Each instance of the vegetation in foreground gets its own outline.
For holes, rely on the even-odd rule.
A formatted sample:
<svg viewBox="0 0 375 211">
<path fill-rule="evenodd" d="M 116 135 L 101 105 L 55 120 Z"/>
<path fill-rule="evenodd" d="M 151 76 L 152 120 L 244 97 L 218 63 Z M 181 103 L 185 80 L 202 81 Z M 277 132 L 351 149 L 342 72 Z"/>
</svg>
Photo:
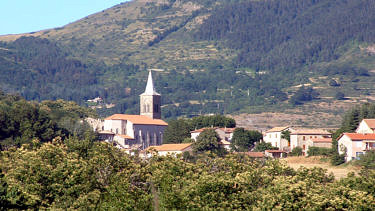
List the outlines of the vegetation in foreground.
<svg viewBox="0 0 375 211">
<path fill-rule="evenodd" d="M 64 141 L 56 137 L 52 142 L 41 144 L 26 144 L 19 148 L 1 152 L 0 163 L 1 172 L 0 177 L 0 203 L 3 209 L 79 209 L 152 210 L 156 208 L 163 210 L 242 209 L 288 209 L 371 210 L 375 209 L 375 171 L 370 169 L 362 172 L 357 176 L 352 174 L 340 180 L 334 180 L 333 175 L 327 175 L 326 170 L 319 168 L 308 169 L 303 167 L 295 170 L 276 160 L 257 161 L 241 154 L 218 157 L 211 153 L 204 153 L 199 155 L 195 162 L 188 162 L 179 157 L 161 157 L 155 156 L 146 161 L 134 156 L 130 156 L 118 149 L 106 143 L 70 138 Z"/>
</svg>

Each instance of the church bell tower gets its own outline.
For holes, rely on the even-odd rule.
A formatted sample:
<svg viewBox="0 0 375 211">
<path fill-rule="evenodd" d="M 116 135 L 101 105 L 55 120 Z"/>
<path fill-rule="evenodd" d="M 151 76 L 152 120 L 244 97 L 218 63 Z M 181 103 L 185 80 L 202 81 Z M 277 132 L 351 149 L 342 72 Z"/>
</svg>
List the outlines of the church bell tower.
<svg viewBox="0 0 375 211">
<path fill-rule="evenodd" d="M 153 82 L 151 70 L 148 75 L 148 78 L 146 87 L 145 92 L 140 95 L 140 115 L 148 116 L 149 117 L 153 119 L 161 119 L 161 95 L 155 91 L 155 90 Z"/>
</svg>

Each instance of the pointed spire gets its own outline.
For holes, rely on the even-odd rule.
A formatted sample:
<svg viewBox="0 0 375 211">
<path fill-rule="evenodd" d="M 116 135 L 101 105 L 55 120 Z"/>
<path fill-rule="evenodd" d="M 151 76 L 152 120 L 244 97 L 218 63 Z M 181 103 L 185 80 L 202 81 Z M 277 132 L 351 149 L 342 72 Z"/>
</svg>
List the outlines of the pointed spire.
<svg viewBox="0 0 375 211">
<path fill-rule="evenodd" d="M 151 70 L 150 69 L 148 76 L 147 84 L 146 87 L 145 92 L 141 95 L 160 95 L 160 94 L 156 92 L 154 86 L 152 76 Z"/>
</svg>

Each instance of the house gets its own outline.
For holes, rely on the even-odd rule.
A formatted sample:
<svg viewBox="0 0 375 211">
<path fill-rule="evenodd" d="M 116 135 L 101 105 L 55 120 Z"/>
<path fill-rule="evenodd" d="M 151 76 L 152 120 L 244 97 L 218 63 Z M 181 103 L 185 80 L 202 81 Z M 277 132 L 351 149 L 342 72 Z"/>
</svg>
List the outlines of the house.
<svg viewBox="0 0 375 211">
<path fill-rule="evenodd" d="M 311 138 L 313 139 L 308 139 L 306 142 L 306 152 L 308 152 L 309 147 L 314 147 L 327 148 L 331 148 L 332 146 L 332 138 Z"/>
<path fill-rule="evenodd" d="M 180 154 L 187 151 L 190 152 L 192 151 L 192 143 L 184 143 L 180 144 L 165 144 L 158 146 L 152 146 L 148 147 L 145 151 L 148 155 L 149 158 L 150 151 L 151 153 L 153 150 L 157 152 L 159 156 L 175 155 Z"/>
<path fill-rule="evenodd" d="M 355 132 L 358 133 L 363 133 L 361 134 L 368 133 L 374 133 L 375 131 L 375 119 L 363 119 L 360 123 L 358 127 Z"/>
<path fill-rule="evenodd" d="M 205 130 L 210 129 L 214 129 L 216 133 L 217 133 L 221 140 L 224 140 L 230 142 L 232 139 L 234 131 L 237 128 L 226 128 L 213 127 L 209 128 L 203 128 L 195 130 L 190 132 L 191 134 L 191 140 L 192 138 L 195 142 L 200 133 L 203 132 Z"/>
<path fill-rule="evenodd" d="M 150 146 L 162 145 L 164 131 L 168 124 L 161 119 L 161 95 L 155 91 L 151 71 L 149 73 L 145 92 L 140 95 L 140 115 L 115 114 L 104 119 L 102 127 L 95 126 L 105 131 L 109 131 L 115 134 L 113 139 L 122 149 L 133 149 L 142 150 L 147 148 Z"/>
<path fill-rule="evenodd" d="M 303 155 L 307 155 L 307 147 L 308 143 L 307 142 L 312 139 L 318 139 L 327 138 L 331 138 L 332 136 L 333 135 L 329 132 L 325 130 L 319 129 L 298 129 L 293 132 L 292 132 L 290 136 L 291 142 L 291 150 L 292 150 L 297 147 L 301 147 Z"/>
<path fill-rule="evenodd" d="M 345 160 L 348 161 L 355 159 L 359 159 L 359 156 L 366 153 L 366 151 L 373 150 L 375 150 L 375 133 L 369 133 L 365 134 L 359 133 L 343 133 L 338 139 L 338 148 L 339 154 L 345 154 Z"/>
<path fill-rule="evenodd" d="M 286 157 L 287 152 L 283 150 L 265 150 L 264 153 L 266 157 L 277 158 L 282 158 Z"/>
<path fill-rule="evenodd" d="M 100 131 L 98 132 L 99 136 L 99 140 L 102 141 L 108 142 L 111 143 L 115 140 L 114 139 L 115 133 L 111 132 L 112 131 L 108 131 L 102 130 L 104 131 Z"/>
<path fill-rule="evenodd" d="M 282 138 L 282 134 L 284 131 L 288 131 L 292 132 L 295 131 L 291 128 L 287 126 L 285 127 L 275 127 L 265 132 L 264 136 L 263 137 L 263 141 L 267 143 L 270 143 L 273 147 L 277 147 L 282 150 L 288 150 L 289 152 L 290 142 L 287 140 Z"/>
<path fill-rule="evenodd" d="M 230 146 L 234 131 L 237 128 L 223 128 L 214 127 L 210 128 L 203 128 L 195 130 L 190 132 L 191 134 L 191 140 L 192 138 L 195 142 L 202 131 L 209 129 L 214 129 L 215 131 L 218 135 L 220 139 L 221 140 L 219 144 L 228 151 L 232 149 L 231 148 Z"/>
</svg>

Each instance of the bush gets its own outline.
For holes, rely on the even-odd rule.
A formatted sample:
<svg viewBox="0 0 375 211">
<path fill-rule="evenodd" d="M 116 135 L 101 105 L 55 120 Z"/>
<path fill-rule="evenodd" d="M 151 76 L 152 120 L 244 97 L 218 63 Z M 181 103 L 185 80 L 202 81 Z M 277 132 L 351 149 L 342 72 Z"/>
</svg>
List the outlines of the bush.
<svg viewBox="0 0 375 211">
<path fill-rule="evenodd" d="M 316 147 L 312 147 L 314 146 L 310 147 L 309 148 L 307 152 L 308 156 L 328 156 L 332 155 L 332 148 L 328 148 Z"/>
<path fill-rule="evenodd" d="M 362 167 L 367 170 L 370 169 L 375 169 L 375 151 L 369 151 L 362 155 L 361 155 L 359 160 L 355 162 L 357 163 L 356 164 L 361 166 Z"/>
<path fill-rule="evenodd" d="M 339 154 L 338 152 L 334 152 L 334 153 L 331 157 L 331 164 L 335 166 L 345 163 L 345 154 Z"/>
<path fill-rule="evenodd" d="M 345 97 L 344 93 L 340 92 L 337 92 L 335 95 L 335 99 L 340 100 L 346 99 L 345 98 Z"/>
<path fill-rule="evenodd" d="M 302 148 L 300 147 L 296 147 L 288 154 L 291 156 L 301 156 L 302 154 Z"/>
</svg>

